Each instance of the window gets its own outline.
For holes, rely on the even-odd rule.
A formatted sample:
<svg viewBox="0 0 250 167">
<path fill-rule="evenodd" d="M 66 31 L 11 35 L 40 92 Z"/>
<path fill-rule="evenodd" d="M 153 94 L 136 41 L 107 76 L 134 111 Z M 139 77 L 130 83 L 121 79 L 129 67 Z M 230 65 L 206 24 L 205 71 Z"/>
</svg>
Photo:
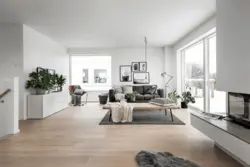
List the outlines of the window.
<svg viewBox="0 0 250 167">
<path fill-rule="evenodd" d="M 216 91 L 216 34 L 212 33 L 204 37 L 200 40 L 193 44 L 188 46 L 189 47 L 184 48 L 180 51 L 181 59 L 181 73 L 182 78 L 178 82 L 182 83 L 178 85 L 182 85 L 181 91 L 184 91 L 187 87 L 191 88 L 191 94 L 195 97 L 196 103 L 189 105 L 192 107 L 200 111 L 208 112 L 212 113 L 221 114 L 226 114 L 226 92 Z"/>
<path fill-rule="evenodd" d="M 83 89 L 90 90 L 106 90 L 110 88 L 111 86 L 111 56 L 104 56 L 84 55 L 74 55 L 72 56 L 71 57 L 71 84 L 78 85 L 80 85 Z"/>
<path fill-rule="evenodd" d="M 203 60 L 203 42 L 201 42 L 191 47 L 184 51 L 185 69 L 185 78 L 184 80 L 185 84 L 185 88 L 191 88 L 191 92 L 195 98 L 196 102 L 196 103 L 193 104 L 193 106 L 203 111 L 204 106 L 203 101 L 204 83 L 204 79 Z"/>
</svg>

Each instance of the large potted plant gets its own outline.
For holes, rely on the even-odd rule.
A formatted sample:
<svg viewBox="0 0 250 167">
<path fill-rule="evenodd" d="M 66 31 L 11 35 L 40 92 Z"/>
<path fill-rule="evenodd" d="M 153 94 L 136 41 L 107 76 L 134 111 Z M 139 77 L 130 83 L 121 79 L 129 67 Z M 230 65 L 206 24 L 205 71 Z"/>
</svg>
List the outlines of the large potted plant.
<svg viewBox="0 0 250 167">
<path fill-rule="evenodd" d="M 53 88 L 52 75 L 50 74 L 45 70 L 39 70 L 41 71 L 31 72 L 29 75 L 29 79 L 26 83 L 26 89 L 32 89 L 35 93 L 37 95 L 42 95 L 47 93 Z"/>
<path fill-rule="evenodd" d="M 195 103 L 195 99 L 196 98 L 192 97 L 191 91 L 190 93 L 190 89 L 188 90 L 183 92 L 182 95 L 183 96 L 177 95 L 176 96 L 177 99 L 181 99 L 181 108 L 188 108 L 188 105 L 191 101 L 191 103 Z"/>
</svg>

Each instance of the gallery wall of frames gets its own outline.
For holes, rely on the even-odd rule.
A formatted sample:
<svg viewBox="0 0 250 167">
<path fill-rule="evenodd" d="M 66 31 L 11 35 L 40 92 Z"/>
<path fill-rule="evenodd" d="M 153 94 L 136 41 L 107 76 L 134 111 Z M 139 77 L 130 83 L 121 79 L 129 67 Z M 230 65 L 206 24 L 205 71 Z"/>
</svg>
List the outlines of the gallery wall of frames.
<svg viewBox="0 0 250 167">
<path fill-rule="evenodd" d="M 148 71 L 147 73 L 147 62 L 132 62 L 131 65 L 121 65 L 120 68 L 120 82 L 132 82 L 133 80 L 133 84 L 149 84 L 150 82 L 150 75 Z"/>
</svg>

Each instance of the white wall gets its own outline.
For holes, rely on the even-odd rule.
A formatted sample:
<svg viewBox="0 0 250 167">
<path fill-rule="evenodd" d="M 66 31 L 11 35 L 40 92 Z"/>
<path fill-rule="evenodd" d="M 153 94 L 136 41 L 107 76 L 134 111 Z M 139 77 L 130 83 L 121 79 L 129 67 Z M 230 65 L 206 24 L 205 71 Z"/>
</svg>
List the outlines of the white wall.
<svg viewBox="0 0 250 167">
<path fill-rule="evenodd" d="M 1 100 L 2 102 L 3 99 L 4 103 L 0 103 L 0 138 L 4 137 L 8 135 L 15 134 L 19 132 L 19 78 L 17 77 L 13 78 L 9 78 L 3 79 L 1 77 L 0 86 L 0 92 L 2 93 L 8 89 L 12 90 L 2 98 Z"/>
<path fill-rule="evenodd" d="M 201 39 L 203 35 L 216 27 L 216 16 L 215 16 L 211 17 L 211 18 L 207 20 L 196 28 L 181 39 L 176 43 L 173 46 L 175 51 L 184 47 L 193 41 L 199 39 L 200 37 Z"/>
<path fill-rule="evenodd" d="M 249 8 L 250 4 L 250 0 L 218 0 L 217 3 L 217 89 L 219 90 L 231 92 L 246 93 L 250 94 L 250 79 L 249 75 L 250 67 L 250 48 L 249 50 L 250 42 L 250 19 L 249 21 L 250 12 Z"/>
<path fill-rule="evenodd" d="M 24 25 L 23 28 L 23 56 L 24 54 L 23 61 L 23 78 L 24 76 L 23 88 L 24 90 L 24 85 L 26 81 L 28 78 L 28 74 L 34 70 L 39 66 L 42 67 L 51 69 L 55 69 L 57 74 L 58 73 L 63 75 L 67 78 L 67 82 L 68 84 L 69 78 L 69 56 L 67 53 L 66 49 L 48 37 Z M 19 114 L 21 114 L 21 118 L 26 119 L 27 115 L 27 94 L 29 94 L 29 91 L 25 90 L 24 97 L 25 100 L 24 105 L 24 112 Z M 66 92 L 68 91 L 67 84 L 66 84 L 64 88 L 65 93 Z M 64 98 L 68 98 L 68 96 Z"/>
<path fill-rule="evenodd" d="M 165 72 L 170 75 L 174 77 L 170 83 L 169 82 L 170 87 L 167 90 L 168 94 L 169 93 L 177 89 L 177 68 L 176 68 L 177 66 L 176 55 L 173 48 L 171 47 L 166 46 L 165 48 L 164 46 L 164 62 Z M 164 81 L 164 82 L 168 80 L 169 78 L 167 75 Z"/>
<path fill-rule="evenodd" d="M 136 62 L 145 61 L 144 50 L 144 48 L 121 48 L 99 49 L 90 49 L 77 48 L 73 49 L 69 49 L 69 51 L 71 55 L 76 54 L 85 54 L 90 55 L 88 54 L 99 55 L 104 55 L 111 56 L 112 58 L 112 83 L 113 85 L 117 85 L 124 84 L 124 85 L 133 84 L 132 82 L 120 82 L 119 73 L 119 69 L 120 65 L 131 65 L 131 62 Z M 147 53 L 148 70 L 150 73 L 150 84 L 156 84 L 161 88 L 163 88 L 163 78 L 161 77 L 161 73 L 164 72 L 164 49 L 162 48 L 148 48 Z"/>
<path fill-rule="evenodd" d="M 0 81 L 2 81 L 6 79 L 6 78 L 10 78 L 19 77 L 19 81 L 23 83 L 23 77 L 22 73 L 23 65 L 23 52 L 22 29 L 22 25 L 20 24 L 8 23 L 1 23 L 0 26 Z M 20 83 L 19 92 L 20 90 L 19 97 L 19 110 L 23 112 L 23 97 L 22 93 L 23 89 L 22 90 L 22 86 Z"/>
</svg>

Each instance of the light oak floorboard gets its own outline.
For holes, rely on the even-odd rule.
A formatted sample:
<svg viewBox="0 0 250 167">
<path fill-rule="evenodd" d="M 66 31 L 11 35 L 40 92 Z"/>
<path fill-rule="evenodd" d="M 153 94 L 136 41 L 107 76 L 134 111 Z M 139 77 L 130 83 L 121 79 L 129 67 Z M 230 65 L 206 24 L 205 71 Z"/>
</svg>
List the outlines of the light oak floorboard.
<svg viewBox="0 0 250 167">
<path fill-rule="evenodd" d="M 14 136 L 9 137 L 0 141 L 0 166 L 3 167 L 135 167 L 134 156 L 141 150 L 167 151 L 179 156 L 183 157 L 196 162 L 203 167 L 242 167 L 239 164 L 226 154 L 215 147 L 212 141 L 194 128 L 189 125 L 189 114 L 187 110 L 177 110 L 172 112 L 187 124 L 185 125 L 129 125 L 99 125 L 99 123 L 107 111 L 102 109 L 98 104 L 92 104 L 90 103 L 83 107 L 70 107 L 54 115 L 43 120 L 36 120 L 20 121 L 20 133 Z"/>
</svg>

